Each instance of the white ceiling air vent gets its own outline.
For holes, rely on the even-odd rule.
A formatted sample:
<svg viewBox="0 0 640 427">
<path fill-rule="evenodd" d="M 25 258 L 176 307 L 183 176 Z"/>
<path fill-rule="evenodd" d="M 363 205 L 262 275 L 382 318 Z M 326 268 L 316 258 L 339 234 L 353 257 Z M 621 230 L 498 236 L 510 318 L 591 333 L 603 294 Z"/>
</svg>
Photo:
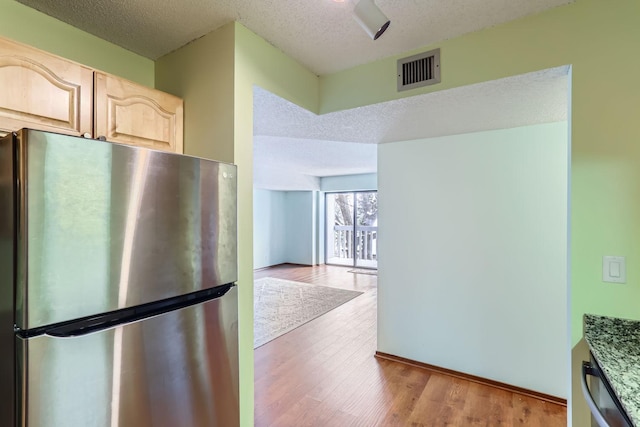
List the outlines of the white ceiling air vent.
<svg viewBox="0 0 640 427">
<path fill-rule="evenodd" d="M 397 60 L 397 85 L 398 91 L 403 91 L 441 82 L 440 81 L 440 49 L 430 51 Z"/>
</svg>

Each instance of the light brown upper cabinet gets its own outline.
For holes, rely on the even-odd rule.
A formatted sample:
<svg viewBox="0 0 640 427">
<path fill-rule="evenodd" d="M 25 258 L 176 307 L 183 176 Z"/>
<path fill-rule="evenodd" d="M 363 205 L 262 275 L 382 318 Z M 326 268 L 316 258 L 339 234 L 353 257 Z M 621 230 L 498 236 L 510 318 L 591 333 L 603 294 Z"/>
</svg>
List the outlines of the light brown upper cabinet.
<svg viewBox="0 0 640 427">
<path fill-rule="evenodd" d="M 95 134 L 97 138 L 103 136 L 110 141 L 182 153 L 183 149 L 183 101 L 178 97 L 145 87 L 109 74 L 96 71 L 94 84 L 95 92 L 94 102 L 95 108 Z"/>
<path fill-rule="evenodd" d="M 0 38 L 0 132 L 4 133 L 27 127 L 74 135 L 92 134 L 93 69 L 83 66 L 30 47 Z"/>
<path fill-rule="evenodd" d="M 0 38 L 0 135 L 25 127 L 93 138 L 105 137 L 109 141 L 181 153 L 183 152 L 183 101 L 178 97 L 119 78 L 31 47 L 5 39 Z"/>
</svg>

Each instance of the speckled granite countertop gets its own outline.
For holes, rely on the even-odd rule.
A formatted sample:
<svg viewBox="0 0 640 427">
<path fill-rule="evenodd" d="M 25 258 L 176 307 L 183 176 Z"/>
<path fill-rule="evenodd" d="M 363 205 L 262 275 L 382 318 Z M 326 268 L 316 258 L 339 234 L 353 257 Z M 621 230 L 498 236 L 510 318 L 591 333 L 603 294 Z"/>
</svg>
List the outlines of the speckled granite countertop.
<svg viewBox="0 0 640 427">
<path fill-rule="evenodd" d="M 585 314 L 584 319 L 584 336 L 592 353 L 605 375 L 630 419 L 635 426 L 640 426 L 640 321 L 630 320 L 608 317 Z"/>
</svg>

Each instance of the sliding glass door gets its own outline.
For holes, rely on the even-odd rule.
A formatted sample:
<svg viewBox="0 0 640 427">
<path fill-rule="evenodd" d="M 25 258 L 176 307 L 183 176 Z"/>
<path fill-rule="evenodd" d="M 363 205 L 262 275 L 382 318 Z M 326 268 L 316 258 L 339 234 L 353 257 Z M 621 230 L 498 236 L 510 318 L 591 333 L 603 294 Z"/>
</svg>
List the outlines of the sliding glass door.
<svg viewBox="0 0 640 427">
<path fill-rule="evenodd" d="M 359 192 L 355 194 L 356 217 L 354 230 L 355 242 L 355 267 L 377 268 L 377 192 Z"/>
<path fill-rule="evenodd" d="M 326 263 L 366 268 L 377 268 L 377 192 L 360 192 L 326 193 Z"/>
<path fill-rule="evenodd" d="M 332 264 L 354 266 L 354 252 L 353 248 L 354 244 L 354 193 L 326 193 L 326 233 L 326 264 Z"/>
</svg>

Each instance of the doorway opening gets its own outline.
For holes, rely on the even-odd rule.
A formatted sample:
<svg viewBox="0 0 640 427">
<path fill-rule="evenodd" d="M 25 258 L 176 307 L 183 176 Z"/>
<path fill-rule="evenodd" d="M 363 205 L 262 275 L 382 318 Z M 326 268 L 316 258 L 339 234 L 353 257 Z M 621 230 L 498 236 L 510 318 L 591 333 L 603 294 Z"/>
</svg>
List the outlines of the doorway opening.
<svg viewBox="0 0 640 427">
<path fill-rule="evenodd" d="M 325 218 L 326 223 L 325 232 L 326 263 L 329 264 L 371 269 L 377 269 L 378 206 L 377 191 L 360 191 L 356 192 L 348 192 L 326 193 L 325 198 L 326 213 Z"/>
</svg>

